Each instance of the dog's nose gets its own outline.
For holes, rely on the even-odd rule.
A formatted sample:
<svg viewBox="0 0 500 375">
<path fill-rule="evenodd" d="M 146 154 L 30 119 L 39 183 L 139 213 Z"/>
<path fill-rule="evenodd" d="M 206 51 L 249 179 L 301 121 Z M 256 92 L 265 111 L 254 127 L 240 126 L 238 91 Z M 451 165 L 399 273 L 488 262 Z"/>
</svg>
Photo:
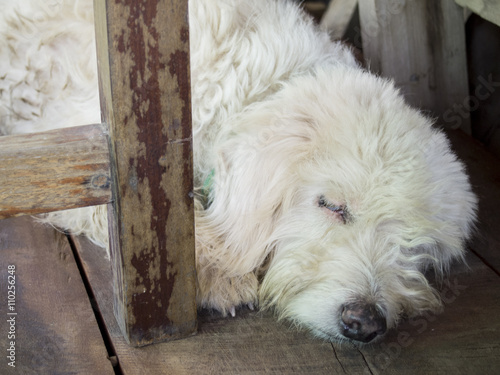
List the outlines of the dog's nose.
<svg viewBox="0 0 500 375">
<path fill-rule="evenodd" d="M 348 338 L 366 343 L 370 342 L 378 336 L 382 335 L 386 332 L 387 328 L 386 318 L 383 315 L 374 305 L 366 304 L 353 303 L 344 305 L 341 316 L 341 326 L 343 335 Z"/>
</svg>

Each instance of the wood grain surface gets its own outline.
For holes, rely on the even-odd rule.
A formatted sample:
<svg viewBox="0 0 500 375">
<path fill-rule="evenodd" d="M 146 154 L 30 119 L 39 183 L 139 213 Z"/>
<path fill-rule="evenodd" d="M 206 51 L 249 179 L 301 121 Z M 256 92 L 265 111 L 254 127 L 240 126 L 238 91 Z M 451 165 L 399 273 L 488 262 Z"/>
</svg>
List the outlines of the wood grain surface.
<svg viewBox="0 0 500 375">
<path fill-rule="evenodd" d="M 27 215 L 106 203 L 110 202 L 111 197 L 108 147 L 105 133 L 100 125 L 89 125 L 48 131 L 40 133 L 13 135 L 0 137 L 0 219 L 12 216 Z"/>
<path fill-rule="evenodd" d="M 193 334 L 196 328 L 194 245 L 194 217 L 190 89 L 189 70 L 189 36 L 186 0 L 154 0 L 146 2 L 106 0 L 94 2 L 96 19 L 101 101 L 103 120 L 109 127 L 110 152 L 113 194 L 113 204 L 109 208 L 111 254 L 114 273 L 115 313 L 122 331 L 131 345 L 139 346 Z"/>
<path fill-rule="evenodd" d="M 463 107 L 468 105 L 468 86 L 464 21 L 462 8 L 452 1 L 444 0 L 395 1 L 377 0 L 359 0 L 359 6 L 361 29 L 357 31 L 362 40 L 363 52 L 370 70 L 383 76 L 394 80 L 396 85 L 402 90 L 408 102 L 414 106 L 429 112 L 434 116 L 439 117 L 442 124 L 449 127 L 460 128 L 470 135 L 470 117 L 463 114 Z"/>
<path fill-rule="evenodd" d="M 25 216 L 0 221 L 0 321 L 2 357 L 0 364 L 0 373 L 5 375 L 14 374 L 32 375 L 45 374 L 90 374 L 109 375 L 114 374 L 103 339 L 97 325 L 94 313 L 74 259 L 73 254 L 66 237 L 49 226 L 44 226 Z M 12 318 L 6 314 L 13 311 L 7 309 L 7 284 L 7 271 L 9 265 L 15 266 L 15 333 L 15 337 L 8 341 L 8 326 L 7 319 Z M 7 349 L 6 343 L 15 341 L 16 354 L 15 367 L 8 366 L 6 357 Z"/>
</svg>

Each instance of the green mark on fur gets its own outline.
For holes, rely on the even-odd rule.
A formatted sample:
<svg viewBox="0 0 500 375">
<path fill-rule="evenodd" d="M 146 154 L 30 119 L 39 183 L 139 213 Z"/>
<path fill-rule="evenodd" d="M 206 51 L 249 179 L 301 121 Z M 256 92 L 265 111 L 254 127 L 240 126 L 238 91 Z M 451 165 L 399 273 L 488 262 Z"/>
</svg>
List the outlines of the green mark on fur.
<svg viewBox="0 0 500 375">
<path fill-rule="evenodd" d="M 209 193 L 211 189 L 213 183 L 213 179 L 215 174 L 215 171 L 216 170 L 212 169 L 207 177 L 204 182 L 202 188 L 202 195 L 206 198 L 208 198 Z"/>
</svg>

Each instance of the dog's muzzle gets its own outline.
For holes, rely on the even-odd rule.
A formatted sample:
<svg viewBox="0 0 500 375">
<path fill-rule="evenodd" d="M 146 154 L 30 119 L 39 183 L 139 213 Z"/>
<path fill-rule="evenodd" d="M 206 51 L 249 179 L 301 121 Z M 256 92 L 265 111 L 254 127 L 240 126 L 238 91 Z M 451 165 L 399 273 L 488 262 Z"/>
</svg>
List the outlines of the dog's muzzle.
<svg viewBox="0 0 500 375">
<path fill-rule="evenodd" d="M 367 343 L 382 335 L 386 332 L 387 328 L 386 318 L 375 306 L 370 304 L 353 303 L 344 305 L 341 314 L 341 326 L 342 334 L 346 337 L 353 340 Z"/>
</svg>

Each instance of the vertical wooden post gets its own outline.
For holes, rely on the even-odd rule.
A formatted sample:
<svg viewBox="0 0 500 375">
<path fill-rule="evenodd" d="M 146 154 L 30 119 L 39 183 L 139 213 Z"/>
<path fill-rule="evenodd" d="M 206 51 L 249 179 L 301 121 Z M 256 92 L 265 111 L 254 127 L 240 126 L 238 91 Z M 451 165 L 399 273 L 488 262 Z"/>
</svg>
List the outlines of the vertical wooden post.
<svg viewBox="0 0 500 375">
<path fill-rule="evenodd" d="M 112 182 L 113 204 L 109 205 L 110 242 L 114 281 L 114 304 L 116 318 L 127 341 L 135 347 L 194 334 L 196 327 L 194 240 L 194 223 L 192 185 L 192 151 L 189 64 L 189 41 L 187 0 L 94 0 L 99 65 L 101 105 L 103 121 L 108 124 Z"/>
<path fill-rule="evenodd" d="M 418 107 L 431 111 L 435 116 L 439 116 L 441 124 L 451 127 L 459 127 L 470 134 L 470 120 L 468 112 L 460 111 L 468 97 L 468 88 L 463 11 L 454 1 L 443 0 L 359 0 L 359 6 L 363 51 L 371 70 L 392 78 L 401 89 L 410 103 Z"/>
</svg>

